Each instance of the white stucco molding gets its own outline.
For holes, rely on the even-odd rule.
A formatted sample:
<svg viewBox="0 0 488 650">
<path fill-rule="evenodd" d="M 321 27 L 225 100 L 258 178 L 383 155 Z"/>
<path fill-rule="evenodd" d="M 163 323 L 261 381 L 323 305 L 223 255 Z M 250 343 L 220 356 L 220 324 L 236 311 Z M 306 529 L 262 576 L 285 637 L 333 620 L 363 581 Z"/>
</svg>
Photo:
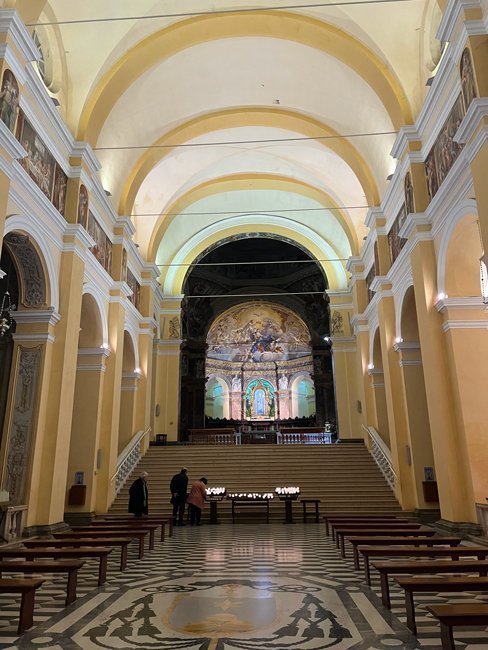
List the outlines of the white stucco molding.
<svg viewBox="0 0 488 650">
<path fill-rule="evenodd" d="M 10 37 L 23 58 L 25 62 L 39 61 L 40 57 L 40 53 L 27 29 L 16 11 L 4 9 L 0 13 L 0 33 L 5 34 Z"/>
<path fill-rule="evenodd" d="M 15 159 L 20 159 L 26 157 L 27 153 L 23 146 L 19 143 L 12 132 L 8 128 L 3 121 L 0 120 L 0 149 L 5 151 L 10 158 Z"/>
<path fill-rule="evenodd" d="M 77 141 L 72 144 L 70 154 L 70 158 L 72 157 L 81 158 L 82 162 L 86 165 L 92 174 L 96 174 L 102 167 L 91 146 L 88 142 Z"/>
<path fill-rule="evenodd" d="M 54 326 L 61 320 L 61 315 L 53 308 L 45 310 L 21 310 L 14 312 L 14 318 L 17 323 L 28 324 L 32 324 L 37 323 L 42 324 L 46 324 Z"/>
<path fill-rule="evenodd" d="M 445 321 L 442 325 L 442 330 L 445 332 L 456 329 L 477 329 L 488 330 L 488 318 L 485 320 L 449 320 Z"/>
</svg>

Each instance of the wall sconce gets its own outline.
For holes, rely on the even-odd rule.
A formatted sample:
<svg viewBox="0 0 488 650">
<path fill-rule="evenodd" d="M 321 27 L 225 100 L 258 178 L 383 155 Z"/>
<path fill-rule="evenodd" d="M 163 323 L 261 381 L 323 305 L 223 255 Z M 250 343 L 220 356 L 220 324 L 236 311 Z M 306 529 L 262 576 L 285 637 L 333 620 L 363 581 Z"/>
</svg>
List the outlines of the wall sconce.
<svg viewBox="0 0 488 650">
<path fill-rule="evenodd" d="M 367 367 L 368 367 L 368 370 L 372 370 L 374 369 L 374 365 L 373 363 L 369 363 Z"/>
</svg>

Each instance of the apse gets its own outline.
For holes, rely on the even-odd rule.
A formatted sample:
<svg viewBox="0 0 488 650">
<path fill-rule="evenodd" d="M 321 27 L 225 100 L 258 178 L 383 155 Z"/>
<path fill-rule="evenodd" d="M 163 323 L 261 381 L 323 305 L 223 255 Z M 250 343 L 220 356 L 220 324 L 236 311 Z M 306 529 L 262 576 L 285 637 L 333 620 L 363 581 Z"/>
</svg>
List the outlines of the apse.
<svg viewBox="0 0 488 650">
<path fill-rule="evenodd" d="M 335 418 L 332 369 L 330 348 L 324 340 L 329 334 L 328 282 L 321 266 L 308 252 L 289 240 L 269 236 L 264 232 L 253 236 L 229 238 L 203 253 L 189 269 L 184 284 L 184 298 L 182 302 L 182 332 L 180 434 L 183 438 L 187 430 L 223 421 L 243 423 L 257 421 L 284 422 L 301 418 L 321 425 Z"/>
</svg>

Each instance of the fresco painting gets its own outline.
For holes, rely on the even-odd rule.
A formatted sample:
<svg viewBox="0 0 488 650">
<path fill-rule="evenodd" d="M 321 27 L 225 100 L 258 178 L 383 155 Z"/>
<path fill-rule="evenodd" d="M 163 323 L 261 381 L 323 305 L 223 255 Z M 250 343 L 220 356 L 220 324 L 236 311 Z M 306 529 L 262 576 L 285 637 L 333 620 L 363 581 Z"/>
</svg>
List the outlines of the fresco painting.
<svg viewBox="0 0 488 650">
<path fill-rule="evenodd" d="M 208 347 L 208 358 L 212 358 L 236 362 L 257 362 L 280 361 L 302 357 L 310 354 L 310 334 L 305 324 L 292 312 L 278 306 L 265 303 L 254 303 L 250 305 L 236 307 L 224 313 L 211 327 L 207 339 Z"/>
</svg>

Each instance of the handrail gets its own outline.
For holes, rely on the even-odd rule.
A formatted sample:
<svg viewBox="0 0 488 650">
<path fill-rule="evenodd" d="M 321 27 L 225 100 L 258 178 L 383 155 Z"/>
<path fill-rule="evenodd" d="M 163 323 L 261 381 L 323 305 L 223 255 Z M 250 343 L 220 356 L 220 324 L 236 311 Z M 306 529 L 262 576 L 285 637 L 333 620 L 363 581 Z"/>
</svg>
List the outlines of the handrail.
<svg viewBox="0 0 488 650">
<path fill-rule="evenodd" d="M 141 458 L 140 444 L 151 431 L 151 427 L 149 427 L 144 431 L 139 431 L 136 434 L 124 449 L 118 457 L 117 462 L 117 468 L 110 481 L 111 485 L 114 481 L 116 484 L 115 489 L 116 495 L 120 491 L 128 477 Z"/>
<path fill-rule="evenodd" d="M 371 444 L 370 451 L 373 457 L 386 480 L 394 491 L 397 484 L 398 478 L 393 466 L 391 458 L 391 452 L 376 430 L 372 427 L 363 425 L 363 428 L 367 433 L 370 439 Z"/>
</svg>

